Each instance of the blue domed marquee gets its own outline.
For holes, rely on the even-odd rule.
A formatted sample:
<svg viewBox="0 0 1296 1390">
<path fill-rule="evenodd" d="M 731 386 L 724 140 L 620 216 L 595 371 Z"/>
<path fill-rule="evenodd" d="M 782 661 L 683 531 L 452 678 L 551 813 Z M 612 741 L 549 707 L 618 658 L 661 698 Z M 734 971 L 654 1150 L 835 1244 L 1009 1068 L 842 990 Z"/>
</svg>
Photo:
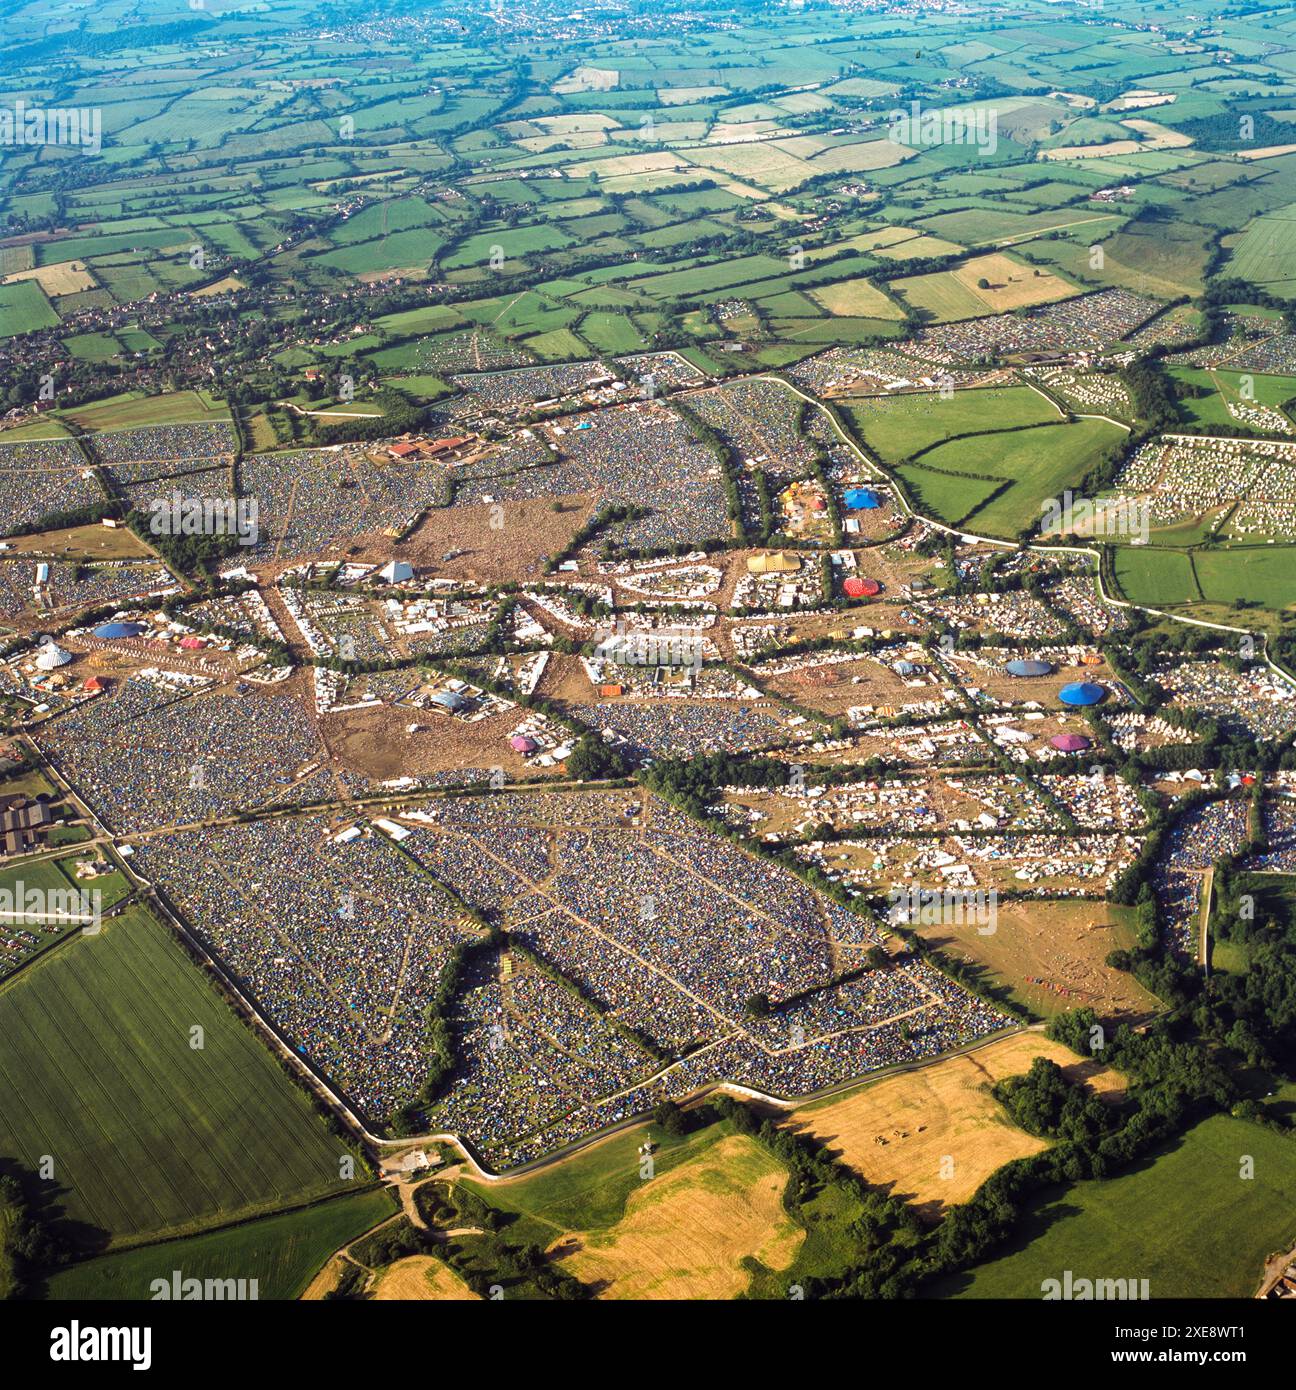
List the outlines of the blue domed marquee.
<svg viewBox="0 0 1296 1390">
<path fill-rule="evenodd" d="M 879 494 L 869 488 L 853 488 L 847 490 L 844 495 L 845 504 L 849 508 L 856 510 L 868 510 L 875 509 L 881 506 L 882 500 Z"/>
<path fill-rule="evenodd" d="M 1073 706 L 1089 706 L 1099 703 L 1105 696 L 1106 692 L 1103 687 L 1091 682 L 1074 682 L 1063 687 L 1059 692 L 1059 698 L 1062 703 Z"/>
<path fill-rule="evenodd" d="M 428 697 L 429 702 L 451 712 L 461 712 L 471 708 L 473 701 L 455 691 L 441 690 L 433 693 Z"/>
<path fill-rule="evenodd" d="M 137 637 L 146 630 L 143 624 L 132 622 L 110 622 L 101 625 L 93 630 L 93 635 L 98 638 L 107 640 Z"/>
</svg>

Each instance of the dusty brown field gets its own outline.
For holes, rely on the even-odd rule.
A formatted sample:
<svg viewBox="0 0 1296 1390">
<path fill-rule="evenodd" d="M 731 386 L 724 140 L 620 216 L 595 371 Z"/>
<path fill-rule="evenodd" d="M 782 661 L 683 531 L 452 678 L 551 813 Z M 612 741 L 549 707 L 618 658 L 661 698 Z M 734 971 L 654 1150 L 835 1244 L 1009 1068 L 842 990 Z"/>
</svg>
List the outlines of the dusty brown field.
<svg viewBox="0 0 1296 1390">
<path fill-rule="evenodd" d="M 1036 1034 L 1016 1034 L 975 1051 L 867 1085 L 840 1098 L 792 1112 L 785 1123 L 797 1131 L 815 1136 L 869 1182 L 915 1204 L 921 1215 L 937 1218 L 944 1205 L 966 1201 L 987 1176 L 1006 1162 L 1038 1152 L 1048 1145 L 1012 1125 L 988 1088 L 1003 1078 L 1024 1073 L 1036 1056 L 1050 1057 L 1071 1076 L 1084 1078 L 1101 1094 L 1115 1094 L 1123 1084 L 1116 1073 L 1075 1057 L 1069 1050 Z"/>
<path fill-rule="evenodd" d="M 441 576 L 491 583 L 539 578 L 542 573 L 542 558 L 562 551 L 596 506 L 593 494 L 579 494 L 558 499 L 563 510 L 554 513 L 551 498 L 511 502 L 501 501 L 503 525 L 493 527 L 491 505 L 434 509 L 399 547 L 398 554 L 417 568 L 430 568 Z M 392 558 L 392 540 L 379 537 L 367 538 L 360 546 L 361 559 L 384 560 Z M 466 553 L 444 564 L 441 556 L 453 550 L 462 550 Z"/>
<path fill-rule="evenodd" d="M 762 678 L 770 691 L 829 714 L 838 714 L 853 706 L 863 705 L 899 707 L 919 700 L 939 698 L 940 686 L 932 685 L 921 690 L 907 689 L 903 679 L 888 668 L 868 657 L 854 661 L 826 664 Z"/>
<path fill-rule="evenodd" d="M 597 693 L 591 685 L 580 661 L 577 657 L 554 652 L 551 656 L 537 688 L 537 694 L 545 698 L 578 704 L 591 703 L 598 699 Z"/>
<path fill-rule="evenodd" d="M 1128 975 L 1104 964 L 1108 952 L 1133 945 L 1132 936 L 1110 906 L 1102 902 L 1064 900 L 999 903 L 995 932 L 981 936 L 975 924 L 917 926 L 919 933 L 935 947 L 955 957 L 980 964 L 1038 1015 L 1049 1017 L 1070 1008 L 1091 1007 L 1101 1018 L 1132 1022 L 1158 1012 L 1157 1002 Z"/>
<path fill-rule="evenodd" d="M 63 559 L 98 559 L 147 558 L 154 553 L 127 527 L 107 528 L 97 524 L 33 534 L 11 541 L 12 554 L 37 553 Z"/>
<path fill-rule="evenodd" d="M 753 1140 L 736 1134 L 706 1149 L 696 1161 L 688 1162 L 643 1185 L 630 1197 L 622 1220 L 609 1231 L 568 1235 L 557 1242 L 558 1253 L 574 1276 L 597 1287 L 600 1297 L 615 1299 L 732 1299 L 748 1288 L 749 1276 L 739 1262 L 749 1254 L 774 1270 L 788 1267 L 803 1237 L 782 1206 L 781 1195 L 787 1180 L 786 1170 Z"/>
<path fill-rule="evenodd" d="M 373 1301 L 477 1301 L 478 1297 L 463 1282 L 456 1273 L 440 1261 L 430 1256 L 411 1256 L 394 1263 L 381 1272 L 371 1294 Z"/>
<path fill-rule="evenodd" d="M 837 282 L 809 292 L 809 296 L 832 314 L 865 316 L 883 319 L 899 319 L 902 315 L 894 302 L 869 282 L 862 279 Z"/>
<path fill-rule="evenodd" d="M 1058 699 L 1058 692 L 1065 684 L 1075 681 L 1111 682 L 1116 678 L 1106 660 L 1094 665 L 1060 666 L 1051 674 L 1041 677 L 1014 677 L 997 670 L 991 670 L 962 659 L 956 653 L 951 660 L 965 684 L 978 687 L 1000 700 L 1012 703 L 1037 702 L 1047 711 L 1059 712 L 1066 709 Z M 1084 716 L 1071 711 L 1068 729 L 1072 732 L 1087 732 Z"/>
<path fill-rule="evenodd" d="M 319 722 L 321 734 L 332 757 L 342 766 L 380 780 L 468 768 L 474 769 L 500 767 L 508 776 L 537 775 L 545 769 L 530 768 L 525 759 L 511 749 L 506 736 L 523 715 L 517 710 L 472 723 L 415 709 L 381 706 L 323 716 Z M 411 722 L 419 725 L 417 732 L 407 732 Z"/>
</svg>

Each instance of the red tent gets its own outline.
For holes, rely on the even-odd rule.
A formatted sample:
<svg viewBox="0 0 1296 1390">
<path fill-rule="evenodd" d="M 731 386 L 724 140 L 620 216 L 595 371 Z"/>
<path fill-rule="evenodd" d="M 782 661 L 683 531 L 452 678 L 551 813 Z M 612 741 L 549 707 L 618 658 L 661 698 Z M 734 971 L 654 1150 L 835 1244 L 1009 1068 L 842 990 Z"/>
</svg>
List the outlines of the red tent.
<svg viewBox="0 0 1296 1390">
<path fill-rule="evenodd" d="M 1087 749 L 1091 746 L 1091 739 L 1075 734 L 1062 734 L 1052 738 L 1050 742 L 1053 747 L 1063 752 L 1078 752 Z"/>
</svg>

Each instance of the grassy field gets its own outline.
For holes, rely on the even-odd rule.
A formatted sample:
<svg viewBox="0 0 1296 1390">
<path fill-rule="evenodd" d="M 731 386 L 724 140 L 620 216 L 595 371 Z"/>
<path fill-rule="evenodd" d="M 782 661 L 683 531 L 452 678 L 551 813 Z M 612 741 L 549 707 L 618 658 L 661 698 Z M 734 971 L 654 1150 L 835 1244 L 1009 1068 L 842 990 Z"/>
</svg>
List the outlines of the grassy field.
<svg viewBox="0 0 1296 1390">
<path fill-rule="evenodd" d="M 616 1134 L 534 1174 L 487 1185 L 466 1179 L 463 1185 L 503 1211 L 516 1214 L 522 1219 L 511 1228 L 523 1239 L 547 1244 L 571 1230 L 607 1228 L 622 1218 L 629 1195 L 638 1187 L 639 1147 L 648 1139 L 656 1145 L 654 1160 L 659 1177 L 732 1132 L 728 1125 L 720 1124 L 678 1140 L 653 1125 L 639 1126 Z"/>
<path fill-rule="evenodd" d="M 1047 1196 L 1033 1207 L 1012 1250 L 961 1277 L 944 1291 L 968 1298 L 1039 1298 L 1042 1281 L 1071 1270 L 1075 1277 L 1148 1279 L 1152 1298 L 1247 1298 L 1255 1292 L 1266 1256 L 1296 1241 L 1296 1217 L 1290 1197 L 1296 1182 L 1296 1142 L 1245 1122 L 1217 1115 L 1204 1121 L 1153 1160 L 1121 1176 L 1102 1182 L 1086 1181 Z M 1254 1159 L 1254 1177 L 1240 1176 L 1243 1155 Z"/>
<path fill-rule="evenodd" d="M 1038 1017 L 1047 1018 L 1076 1007 L 1091 1007 L 1100 1018 L 1134 1023 L 1160 1011 L 1160 1004 L 1127 973 L 1108 968 L 1104 960 L 1112 949 L 1132 949 L 1136 935 L 1123 916 L 1124 910 L 1103 902 L 1041 899 L 1029 903 L 1009 902 L 999 904 L 997 931 L 983 934 L 970 920 L 956 925 L 919 925 L 917 930 L 932 946 L 983 971 L 984 984 L 1001 988 Z"/>
<path fill-rule="evenodd" d="M 1068 1049 L 1037 1034 L 1018 1033 L 967 1053 L 882 1079 L 794 1111 L 785 1122 L 793 1130 L 813 1136 L 866 1181 L 916 1205 L 923 1214 L 935 1218 L 946 1204 L 966 1201 L 989 1174 L 1008 1161 L 1041 1151 L 1047 1144 L 1013 1125 L 988 1089 L 995 1081 L 1027 1072 L 1036 1056 L 1048 1057 L 1075 1077 L 1087 1079 L 1102 1094 L 1120 1086 L 1118 1074 L 1076 1057 Z"/>
<path fill-rule="evenodd" d="M 1231 604 L 1243 599 L 1254 600 L 1270 610 L 1289 610 L 1296 604 L 1296 548 L 1288 544 L 1262 547 L 1239 547 L 1205 550 L 1194 553 L 1193 562 L 1203 595 L 1208 602 Z"/>
<path fill-rule="evenodd" d="M 923 451 L 919 458 L 897 470 L 912 490 L 920 510 L 979 534 L 1013 536 L 1040 519 L 1045 502 L 1077 487 L 1102 454 L 1124 437 L 1121 428 L 1093 418 L 950 439 Z"/>
<path fill-rule="evenodd" d="M 33 279 L 0 285 L 0 339 L 54 326 L 60 321 L 38 283 Z"/>
<path fill-rule="evenodd" d="M 896 463 L 952 437 L 1028 425 L 1058 422 L 1060 412 L 1041 394 L 1024 385 L 960 390 L 945 398 L 934 391 L 859 400 L 844 399 L 835 403 L 869 448 L 885 462 Z"/>
<path fill-rule="evenodd" d="M 1023 212 L 1006 208 L 1002 210 L 986 208 L 938 214 L 923 220 L 923 228 L 943 238 L 948 238 L 965 245 L 975 245 L 1027 237 L 1060 227 L 1083 226 L 1091 229 L 1094 239 L 1110 230 L 1116 219 L 1114 214 L 1077 208 L 1065 208 L 1047 211 Z"/>
<path fill-rule="evenodd" d="M 1244 402 L 1243 389 L 1247 390 L 1256 404 L 1277 408 L 1296 397 L 1296 377 L 1208 370 L 1176 366 L 1169 371 L 1174 379 L 1211 393 L 1203 396 L 1184 398 L 1180 403 L 1195 423 L 1235 429 L 1237 423 L 1226 407 L 1226 400 L 1237 405 Z"/>
<path fill-rule="evenodd" d="M 306 1208 L 183 1239 L 107 1255 L 55 1272 L 47 1281 L 47 1297 L 57 1300 L 148 1299 L 151 1280 L 169 1277 L 178 1268 L 184 1278 L 257 1279 L 260 1299 L 298 1299 L 332 1253 L 394 1214 L 395 1202 L 385 1190 L 367 1190 L 325 1201 Z"/>
<path fill-rule="evenodd" d="M 154 396 L 133 392 L 62 412 L 60 416 L 79 430 L 96 431 L 132 429 L 150 425 L 184 423 L 202 423 L 229 419 L 228 407 L 201 392 L 186 390 Z"/>
<path fill-rule="evenodd" d="M 1159 607 L 1192 601 L 1200 596 L 1193 573 L 1192 561 L 1186 553 L 1173 550 L 1121 547 L 1116 551 L 1115 560 L 1116 579 L 1125 598 L 1136 603 Z"/>
<path fill-rule="evenodd" d="M 192 1232 L 343 1190 L 338 1164 L 345 1151 L 252 1033 L 230 1011 L 159 923 L 143 909 L 129 908 L 95 936 L 81 936 L 37 961 L 0 990 L 0 1153 L 34 1169 L 44 1154 L 54 1155 L 58 1205 L 87 1247 L 128 1244 Z"/>
<path fill-rule="evenodd" d="M 938 472 L 924 468 L 921 464 L 903 465 L 896 471 L 907 485 L 920 512 L 953 522 L 974 512 L 991 498 L 1004 485 L 999 481 Z"/>
<path fill-rule="evenodd" d="M 1126 433 L 1117 426 L 1095 419 L 1083 419 L 1056 426 L 1047 426 L 946 445 L 925 456 L 923 462 L 933 466 L 947 466 L 949 453 L 958 449 L 961 464 L 970 472 L 985 472 L 1012 480 L 1012 487 L 964 519 L 969 529 L 1010 537 L 1039 518 L 1046 499 L 1059 498 L 1067 488 L 1075 488 L 1104 452 L 1118 444 Z"/>
<path fill-rule="evenodd" d="M 51 947 L 78 935 L 82 907 L 80 903 L 64 898 L 55 897 L 26 916 L 5 917 L 0 923 L 0 938 L 19 940 L 20 950 L 6 949 L 0 956 L 0 980 L 30 966 L 31 962 Z M 44 859 L 14 866 L 0 873 L 0 890 L 12 895 L 13 911 L 22 913 L 26 896 L 35 890 L 43 894 L 59 894 L 74 890 L 100 893 L 99 906 L 103 911 L 112 906 L 130 891 L 130 885 L 121 872 L 101 874 L 91 882 L 76 879 L 72 871 L 73 855 L 63 859 Z M 89 915 L 93 914 L 95 901 L 92 897 L 88 903 Z M 67 834 L 81 827 L 66 827 Z M 58 843 L 52 833 L 49 842 Z"/>
<path fill-rule="evenodd" d="M 780 1203 L 787 1171 L 754 1141 L 734 1133 L 729 1123 L 719 1123 L 677 1140 L 648 1124 L 620 1133 L 532 1176 L 489 1185 L 467 1181 L 464 1185 L 501 1209 L 520 1217 L 509 1229 L 511 1239 L 533 1241 L 557 1250 L 570 1272 L 611 1298 L 731 1298 L 746 1290 L 752 1276 L 741 1261 L 751 1255 L 770 1271 L 787 1267 L 802 1235 Z M 654 1142 L 654 1177 L 641 1180 L 639 1147 L 649 1138 Z"/>
<path fill-rule="evenodd" d="M 1250 225 L 1235 246 L 1225 268 L 1226 273 L 1248 281 L 1274 294 L 1285 297 L 1296 291 L 1296 276 L 1293 272 L 1293 258 L 1296 254 L 1296 205 L 1289 205 L 1257 220 Z"/>
<path fill-rule="evenodd" d="M 863 278 L 829 284 L 809 291 L 810 298 L 834 315 L 900 320 L 903 316 L 900 308 L 882 291 Z M 779 312 L 771 305 L 772 312 Z"/>
<path fill-rule="evenodd" d="M 1117 549 L 1115 561 L 1116 579 L 1125 598 L 1137 603 L 1161 607 L 1189 604 L 1205 604 L 1225 609 L 1245 599 L 1273 612 L 1285 612 L 1296 606 L 1296 547 L 1289 545 L 1253 545 L 1203 548 L 1189 552 L 1159 548 Z"/>
</svg>

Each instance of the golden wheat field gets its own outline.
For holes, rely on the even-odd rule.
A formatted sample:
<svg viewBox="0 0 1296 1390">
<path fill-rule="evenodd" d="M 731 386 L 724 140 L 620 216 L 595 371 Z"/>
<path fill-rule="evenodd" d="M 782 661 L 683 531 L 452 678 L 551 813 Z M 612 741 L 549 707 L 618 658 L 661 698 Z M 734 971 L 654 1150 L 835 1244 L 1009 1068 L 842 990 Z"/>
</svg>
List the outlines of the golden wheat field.
<svg viewBox="0 0 1296 1390">
<path fill-rule="evenodd" d="M 744 1292 L 750 1280 L 740 1261 L 751 1255 L 773 1270 L 789 1267 L 804 1236 L 784 1210 L 781 1199 L 788 1175 L 786 1169 L 754 1140 L 735 1134 L 708 1147 L 701 1155 L 644 1184 L 629 1197 L 622 1219 L 608 1230 L 564 1236 L 552 1247 L 572 1275 L 597 1289 L 599 1297 L 615 1299 L 730 1299 Z"/>
<path fill-rule="evenodd" d="M 945 1205 L 965 1201 L 998 1166 L 1047 1148 L 1047 1144 L 1014 1126 L 989 1090 L 996 1081 L 1026 1072 L 1037 1055 L 1056 1061 L 1070 1077 L 1082 1077 L 1101 1094 L 1115 1094 L 1123 1084 L 1117 1073 L 1076 1057 L 1070 1050 L 1035 1033 L 1020 1033 L 958 1056 L 862 1087 L 839 1098 L 791 1112 L 786 1123 L 797 1130 L 814 1136 L 871 1184 L 886 1187 L 893 1195 L 912 1201 L 924 1215 L 936 1216 Z"/>
</svg>

